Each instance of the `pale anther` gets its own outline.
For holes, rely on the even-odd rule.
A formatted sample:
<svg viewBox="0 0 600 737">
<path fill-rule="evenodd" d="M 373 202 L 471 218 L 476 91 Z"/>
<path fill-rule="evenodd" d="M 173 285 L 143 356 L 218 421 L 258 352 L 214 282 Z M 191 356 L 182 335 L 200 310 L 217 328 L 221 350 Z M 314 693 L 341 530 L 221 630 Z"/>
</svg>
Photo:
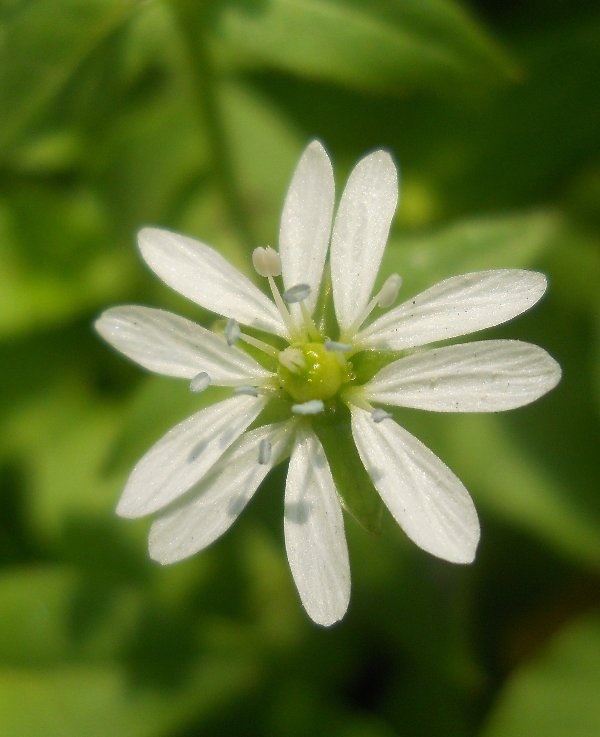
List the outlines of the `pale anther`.
<svg viewBox="0 0 600 737">
<path fill-rule="evenodd" d="M 207 389 L 210 384 L 210 376 L 205 372 L 200 372 L 191 380 L 190 385 L 190 390 L 195 393 L 200 393 Z"/>
<path fill-rule="evenodd" d="M 302 415 L 311 415 L 321 413 L 324 409 L 324 404 L 322 400 L 315 399 L 300 404 L 296 404 L 292 405 L 291 409 L 292 413 Z"/>
<path fill-rule="evenodd" d="M 284 291 L 282 296 L 285 302 L 290 303 L 296 303 L 301 302 L 309 296 L 311 289 L 308 284 L 298 284 Z"/>
<path fill-rule="evenodd" d="M 343 353 L 352 351 L 353 347 L 352 345 L 335 341 L 327 340 L 324 345 L 327 351 L 336 352 L 341 352 Z"/>
<path fill-rule="evenodd" d="M 248 385 L 245 385 L 234 388 L 234 395 L 243 395 L 252 396 L 256 397 L 259 396 L 259 392 L 257 388 L 253 386 Z"/>
<path fill-rule="evenodd" d="M 259 445 L 258 459 L 258 463 L 262 465 L 268 464 L 271 459 L 272 450 L 272 446 L 270 442 L 266 439 L 262 439 Z"/>
<path fill-rule="evenodd" d="M 372 411 L 371 416 L 373 422 L 378 423 L 382 422 L 383 420 L 392 418 L 391 414 L 385 410 L 381 408 L 377 408 Z"/>
<path fill-rule="evenodd" d="M 300 349 L 289 347 L 279 353 L 278 359 L 281 364 L 292 373 L 298 374 L 307 369 L 306 361 L 303 353 Z"/>
<path fill-rule="evenodd" d="M 241 333 L 239 323 L 235 319 L 231 318 L 232 319 L 228 319 L 225 328 L 225 336 L 227 344 L 230 346 L 234 345 L 240 337 Z"/>
<path fill-rule="evenodd" d="M 279 255 L 272 247 L 258 247 L 253 250 L 252 259 L 253 265 L 256 271 L 260 276 L 269 277 L 279 276 L 281 273 L 281 260 Z"/>
<path fill-rule="evenodd" d="M 377 303 L 380 308 L 389 308 L 396 300 L 402 283 L 402 279 L 399 274 L 395 273 L 388 277 L 377 296 Z"/>
</svg>

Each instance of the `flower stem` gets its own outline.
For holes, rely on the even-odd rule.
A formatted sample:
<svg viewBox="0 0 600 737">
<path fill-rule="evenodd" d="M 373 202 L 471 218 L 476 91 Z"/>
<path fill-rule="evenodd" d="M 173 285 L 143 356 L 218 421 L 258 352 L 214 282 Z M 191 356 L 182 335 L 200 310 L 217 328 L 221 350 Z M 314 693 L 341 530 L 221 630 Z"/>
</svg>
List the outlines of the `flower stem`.
<svg viewBox="0 0 600 737">
<path fill-rule="evenodd" d="M 218 185 L 233 229 L 238 240 L 245 250 L 249 250 L 255 243 L 249 224 L 237 180 L 225 129 L 225 123 L 219 99 L 217 79 L 210 51 L 208 14 L 210 4 L 187 2 L 183 0 L 176 0 L 171 5 L 189 60 L 193 86 L 194 100 L 204 125 L 209 142 L 212 169 Z"/>
</svg>

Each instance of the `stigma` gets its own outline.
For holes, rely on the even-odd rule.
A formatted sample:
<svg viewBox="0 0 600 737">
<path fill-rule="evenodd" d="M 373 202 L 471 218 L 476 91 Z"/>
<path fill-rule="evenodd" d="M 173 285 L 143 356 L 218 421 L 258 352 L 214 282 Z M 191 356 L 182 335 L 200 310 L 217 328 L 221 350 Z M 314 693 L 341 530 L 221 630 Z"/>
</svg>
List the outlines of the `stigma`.
<svg viewBox="0 0 600 737">
<path fill-rule="evenodd" d="M 279 353 L 278 381 L 281 389 L 297 403 L 303 404 L 315 400 L 327 400 L 336 395 L 341 386 L 349 381 L 351 364 L 343 359 L 336 353 L 330 350 L 322 343 L 312 342 L 301 344 L 295 344 Z"/>
</svg>

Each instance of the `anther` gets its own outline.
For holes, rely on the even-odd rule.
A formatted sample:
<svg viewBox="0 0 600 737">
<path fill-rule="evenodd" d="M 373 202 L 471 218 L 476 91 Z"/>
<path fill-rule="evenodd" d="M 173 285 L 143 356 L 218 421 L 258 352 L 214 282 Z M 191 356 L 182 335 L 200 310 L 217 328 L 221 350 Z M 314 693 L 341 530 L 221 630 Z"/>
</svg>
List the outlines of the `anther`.
<svg viewBox="0 0 600 737">
<path fill-rule="evenodd" d="M 322 400 L 315 399 L 303 403 L 297 404 L 292 405 L 291 409 L 292 413 L 300 415 L 312 415 L 320 413 L 324 410 L 324 404 Z"/>
<path fill-rule="evenodd" d="M 270 462 L 272 453 L 272 446 L 270 442 L 266 439 L 262 439 L 259 445 L 258 459 L 258 463 L 262 465 L 266 465 Z"/>
<path fill-rule="evenodd" d="M 349 328 L 347 329 L 342 337 L 347 339 L 355 334 L 376 307 L 385 308 L 391 306 L 396 299 L 402 282 L 401 277 L 396 273 L 389 276 L 381 289 L 370 301 L 362 312 Z"/>
<path fill-rule="evenodd" d="M 293 374 L 298 374 L 307 369 L 306 359 L 302 351 L 297 348 L 288 347 L 279 353 L 278 359 L 281 364 Z"/>
<path fill-rule="evenodd" d="M 191 380 L 190 385 L 190 390 L 195 393 L 200 393 L 206 390 L 210 384 L 211 380 L 209 375 L 205 372 L 200 372 Z"/>
<path fill-rule="evenodd" d="M 385 410 L 381 408 L 375 408 L 371 413 L 371 417 L 374 423 L 379 423 L 383 421 L 383 420 L 392 418 L 391 414 Z"/>
<path fill-rule="evenodd" d="M 232 319 L 228 319 L 225 328 L 225 336 L 227 344 L 230 346 L 234 345 L 240 337 L 241 333 L 239 323 L 235 319 L 231 318 Z"/>
<path fill-rule="evenodd" d="M 258 247 L 253 250 L 252 259 L 253 265 L 256 271 L 260 276 L 269 277 L 279 276 L 281 273 L 281 260 L 279 255 L 272 247 Z"/>
<path fill-rule="evenodd" d="M 259 392 L 257 388 L 253 386 L 247 385 L 242 385 L 244 386 L 239 386 L 234 389 L 234 395 L 244 395 L 256 397 L 259 396 Z"/>
<path fill-rule="evenodd" d="M 381 308 L 388 308 L 396 301 L 399 290 L 402 284 L 402 279 L 399 274 L 395 273 L 389 276 L 384 283 L 376 298 L 377 300 L 377 305 Z"/>
<path fill-rule="evenodd" d="M 284 292 L 282 296 L 284 301 L 288 303 L 288 304 L 302 302 L 310 295 L 311 289 L 308 284 L 298 284 L 291 287 Z"/>
<path fill-rule="evenodd" d="M 327 351 L 336 352 L 340 352 L 344 353 L 352 351 L 353 347 L 352 345 L 335 341 L 327 340 L 324 345 Z"/>
</svg>

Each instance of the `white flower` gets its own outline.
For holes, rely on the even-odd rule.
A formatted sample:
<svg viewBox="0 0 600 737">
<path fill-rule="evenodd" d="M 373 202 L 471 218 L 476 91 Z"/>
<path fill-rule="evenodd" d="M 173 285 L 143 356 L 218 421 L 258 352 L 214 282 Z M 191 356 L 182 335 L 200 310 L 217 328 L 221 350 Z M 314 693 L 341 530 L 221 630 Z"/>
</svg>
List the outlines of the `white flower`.
<svg viewBox="0 0 600 737">
<path fill-rule="evenodd" d="M 423 346 L 500 324 L 532 307 L 546 291 L 546 277 L 531 271 L 503 269 L 470 273 L 445 280 L 384 313 L 396 301 L 401 279 L 394 273 L 374 296 L 373 289 L 398 197 L 397 171 L 389 154 L 379 150 L 361 160 L 351 174 L 333 222 L 334 182 L 331 161 L 316 140 L 305 149 L 287 193 L 280 227 L 279 254 L 271 248 L 257 248 L 252 256 L 256 272 L 268 280 L 273 302 L 213 249 L 197 241 L 163 230 L 144 228 L 139 235 L 139 247 L 145 261 L 163 281 L 187 298 L 229 320 L 223 334 L 217 334 L 169 312 L 141 306 L 113 307 L 102 314 L 95 327 L 110 344 L 149 371 L 188 379 L 194 392 L 213 386 L 232 387 L 232 397 L 201 410 L 173 428 L 146 453 L 132 471 L 116 511 L 126 518 L 158 513 L 149 533 L 150 557 L 164 564 L 184 559 L 209 545 L 232 525 L 273 466 L 290 456 L 285 492 L 284 531 L 289 564 L 304 607 L 314 622 L 329 626 L 344 616 L 350 597 L 350 570 L 340 501 L 318 432 L 319 423 L 348 406 L 357 452 L 382 500 L 407 535 L 424 550 L 454 563 L 472 562 L 480 535 L 475 507 L 462 483 L 428 448 L 400 426 L 381 405 L 450 412 L 507 410 L 530 403 L 554 387 L 561 376 L 558 364 L 540 347 L 513 340 L 480 341 L 427 349 Z M 364 351 L 376 352 L 379 369 L 366 380 L 353 374 L 353 364 Z M 286 407 L 286 419 L 273 424 L 261 424 L 261 414 L 271 401 Z M 332 290 L 336 324 L 318 302 Z M 331 235 L 330 274 L 325 268 Z M 274 279 L 281 274 L 284 290 L 282 295 Z M 260 363 L 245 348 L 265 357 Z M 368 322 L 374 309 L 380 316 Z"/>
</svg>

